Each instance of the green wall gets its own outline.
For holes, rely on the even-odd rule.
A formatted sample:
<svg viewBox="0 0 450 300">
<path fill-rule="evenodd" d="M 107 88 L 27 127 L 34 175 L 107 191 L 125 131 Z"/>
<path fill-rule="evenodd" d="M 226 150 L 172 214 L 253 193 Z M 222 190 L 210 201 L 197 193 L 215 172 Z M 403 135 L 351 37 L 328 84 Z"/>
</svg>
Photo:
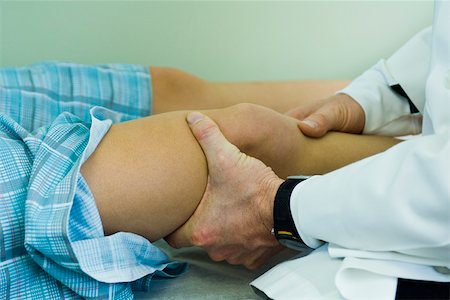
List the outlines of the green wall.
<svg viewBox="0 0 450 300">
<path fill-rule="evenodd" d="M 431 1 L 276 1 L 269 2 L 251 1 L 42 1 L 0 1 L 0 66 L 18 66 L 44 60 L 61 60 L 88 63 L 119 62 L 178 67 L 212 80 L 276 80 L 318 78 L 353 78 L 381 58 L 390 54 L 418 30 L 431 24 L 433 5 Z"/>
</svg>

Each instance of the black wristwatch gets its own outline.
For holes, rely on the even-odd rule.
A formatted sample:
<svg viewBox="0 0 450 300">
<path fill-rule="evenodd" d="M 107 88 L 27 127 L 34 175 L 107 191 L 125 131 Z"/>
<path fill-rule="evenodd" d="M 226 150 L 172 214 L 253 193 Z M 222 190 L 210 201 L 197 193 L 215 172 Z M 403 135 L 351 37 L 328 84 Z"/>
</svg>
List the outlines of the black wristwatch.
<svg viewBox="0 0 450 300">
<path fill-rule="evenodd" d="M 293 189 L 301 182 L 309 178 L 309 176 L 291 176 L 280 186 L 275 196 L 273 213 L 274 227 L 272 232 L 279 242 L 282 245 L 295 250 L 302 251 L 309 248 L 302 240 L 296 228 L 292 215 L 290 207 L 290 200 Z"/>
</svg>

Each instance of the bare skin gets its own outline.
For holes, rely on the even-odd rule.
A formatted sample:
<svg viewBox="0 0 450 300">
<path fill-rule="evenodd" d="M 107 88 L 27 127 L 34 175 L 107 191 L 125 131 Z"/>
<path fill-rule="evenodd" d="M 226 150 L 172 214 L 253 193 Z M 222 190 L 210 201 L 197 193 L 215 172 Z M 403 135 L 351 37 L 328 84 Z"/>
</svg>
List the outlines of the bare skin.
<svg viewBox="0 0 450 300">
<path fill-rule="evenodd" d="M 224 108 L 241 103 L 252 103 L 270 108 L 280 113 L 284 113 L 294 108 L 315 102 L 320 99 L 326 98 L 348 85 L 349 80 L 312 80 L 277 82 L 258 82 L 220 83 L 210 82 L 176 69 L 169 68 L 151 67 L 150 71 L 152 75 L 153 91 L 153 110 L 155 114 L 180 110 L 202 110 Z"/>
<path fill-rule="evenodd" d="M 160 103 L 194 98 L 201 102 L 214 97 L 216 89 L 211 87 L 212 95 L 204 91 L 204 87 L 192 87 L 191 98 L 184 93 L 173 89 L 166 91 L 157 73 L 152 73 L 154 85 L 154 109 L 161 114 L 141 119 L 113 125 L 96 150 L 83 166 L 81 171 L 94 194 L 106 234 L 112 234 L 119 231 L 134 232 L 154 241 L 170 234 L 186 222 L 195 210 L 205 190 L 207 177 L 207 167 L 205 157 L 185 121 L 187 111 L 164 113 Z M 332 133 L 321 139 L 313 139 L 305 137 L 298 128 L 298 120 L 260 106 L 245 104 L 241 104 L 222 109 L 203 112 L 216 121 L 226 138 L 244 152 L 261 160 L 275 171 L 281 178 L 295 174 L 317 174 L 330 171 L 362 158 L 384 150 L 399 142 L 395 139 L 389 138 Z M 305 95 L 296 98 L 294 93 L 285 93 L 285 89 L 271 89 L 272 83 L 265 85 L 261 82 L 260 86 L 266 99 L 290 98 L 294 108 L 299 102 L 298 98 L 310 99 Z M 242 97 L 248 98 L 251 88 L 244 84 L 226 84 L 238 94 L 242 86 Z M 277 107 L 279 111 L 284 111 L 286 107 L 284 104 Z M 255 89 L 255 99 L 260 96 L 259 89 Z M 271 95 L 267 95 L 267 91 L 274 91 Z M 233 96 L 232 103 L 239 96 Z M 180 103 L 181 109 L 187 109 Z"/>
<path fill-rule="evenodd" d="M 170 245 L 177 247 L 193 245 L 199 246 L 206 250 L 211 259 L 218 261 L 225 260 L 231 264 L 241 264 L 251 269 L 255 268 L 282 248 L 271 232 L 273 225 L 273 208 L 275 195 L 283 180 L 277 177 L 271 169 L 255 158 L 246 155 L 227 141 L 214 122 L 208 117 L 197 112 L 193 112 L 186 117 L 192 131 L 202 148 L 207 159 L 209 172 L 206 190 L 195 212 L 184 225 L 166 238 Z"/>
<path fill-rule="evenodd" d="M 286 114 L 300 120 L 299 127 L 304 134 L 313 137 L 321 137 L 331 130 L 342 132 L 359 134 L 363 131 L 365 123 L 365 114 L 363 109 L 360 104 L 351 97 L 344 94 L 338 94 L 305 105 L 301 105 L 287 112 Z"/>
</svg>

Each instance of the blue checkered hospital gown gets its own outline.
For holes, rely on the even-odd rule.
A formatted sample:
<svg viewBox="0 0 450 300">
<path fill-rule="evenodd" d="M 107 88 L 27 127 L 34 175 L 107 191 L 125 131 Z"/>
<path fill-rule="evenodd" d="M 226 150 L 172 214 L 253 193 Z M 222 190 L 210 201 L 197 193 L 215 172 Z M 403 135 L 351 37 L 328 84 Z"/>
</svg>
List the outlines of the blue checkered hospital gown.
<svg viewBox="0 0 450 300">
<path fill-rule="evenodd" d="M 174 277 L 184 272 L 186 265 L 170 261 L 165 254 L 144 238 L 134 234 L 121 232 L 110 236 L 104 236 L 101 220 L 92 194 L 79 171 L 82 164 L 94 150 L 113 123 L 142 117 L 151 114 L 151 93 L 150 74 L 146 68 L 132 65 L 116 65 L 86 66 L 66 63 L 46 62 L 25 67 L 0 69 L 0 299 L 59 299 L 63 298 L 128 299 L 133 298 L 133 290 L 150 290 L 152 285 L 164 278 Z"/>
</svg>

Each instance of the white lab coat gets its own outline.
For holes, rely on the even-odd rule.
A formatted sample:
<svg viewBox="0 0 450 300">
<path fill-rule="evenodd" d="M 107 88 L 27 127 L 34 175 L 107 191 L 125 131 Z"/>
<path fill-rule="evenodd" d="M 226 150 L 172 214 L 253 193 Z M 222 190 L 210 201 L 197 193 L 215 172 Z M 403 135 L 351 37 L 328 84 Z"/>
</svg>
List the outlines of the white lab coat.
<svg viewBox="0 0 450 300">
<path fill-rule="evenodd" d="M 422 131 L 422 135 L 399 144 L 384 152 L 322 176 L 315 176 L 297 186 L 291 195 L 291 209 L 296 226 L 301 236 L 308 246 L 316 248 L 326 242 L 330 243 L 326 250 L 331 258 L 329 263 L 336 268 L 333 281 L 342 297 L 353 299 L 394 299 L 398 278 L 438 281 L 450 281 L 450 275 L 446 273 L 450 265 L 450 1 L 436 1 L 433 28 L 425 29 L 410 40 L 389 59 L 381 61 L 354 81 L 341 92 L 349 94 L 361 104 L 366 113 L 365 133 L 373 134 L 398 135 L 414 134 Z M 412 115 L 407 101 L 393 92 L 388 86 L 399 83 L 419 110 L 420 114 Z M 308 275 L 300 276 L 305 283 L 311 281 Z M 271 294 L 275 299 L 280 298 L 281 294 Z M 292 289 L 293 283 L 284 290 Z M 295 277 L 291 267 L 289 273 Z M 319 288 L 315 293 L 321 293 Z"/>
</svg>

